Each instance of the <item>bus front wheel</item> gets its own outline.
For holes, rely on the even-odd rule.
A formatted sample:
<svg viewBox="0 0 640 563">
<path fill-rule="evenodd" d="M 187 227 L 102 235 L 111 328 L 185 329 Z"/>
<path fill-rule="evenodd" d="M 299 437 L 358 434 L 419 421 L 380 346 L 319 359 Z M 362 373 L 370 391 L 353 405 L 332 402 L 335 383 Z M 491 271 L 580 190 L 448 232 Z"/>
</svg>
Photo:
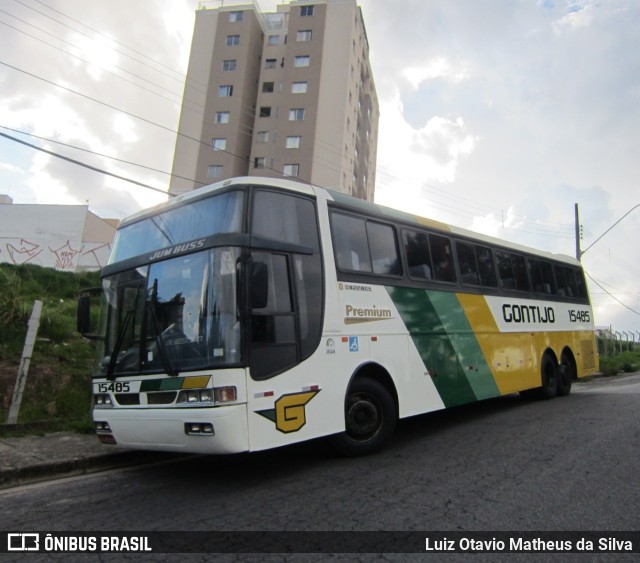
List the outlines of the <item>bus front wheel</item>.
<svg viewBox="0 0 640 563">
<path fill-rule="evenodd" d="M 358 378 L 351 385 L 345 401 L 345 432 L 332 436 L 331 441 L 335 449 L 342 455 L 351 456 L 370 454 L 380 451 L 392 436 L 397 420 L 397 414 L 395 404 L 390 394 L 382 384 L 375 380 L 367 378 Z"/>
</svg>

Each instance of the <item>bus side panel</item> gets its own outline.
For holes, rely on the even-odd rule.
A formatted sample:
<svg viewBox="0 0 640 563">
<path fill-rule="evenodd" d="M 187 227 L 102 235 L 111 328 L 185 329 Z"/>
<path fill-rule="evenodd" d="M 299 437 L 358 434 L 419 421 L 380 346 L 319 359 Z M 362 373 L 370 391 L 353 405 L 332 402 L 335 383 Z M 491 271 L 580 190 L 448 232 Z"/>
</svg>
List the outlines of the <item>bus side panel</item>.
<svg viewBox="0 0 640 563">
<path fill-rule="evenodd" d="M 492 372 L 474 332 L 456 295 L 451 292 L 433 291 L 416 288 L 407 288 L 387 287 L 389 292 L 412 338 L 414 345 L 428 370 L 445 406 L 449 407 L 500 395 L 500 391 L 494 379 Z"/>
<path fill-rule="evenodd" d="M 458 299 L 463 308 L 485 358 L 500 392 L 503 395 L 539 386 L 540 380 L 539 358 L 535 352 L 541 346 L 541 342 L 534 342 L 531 332 L 517 333 L 501 333 L 497 324 L 484 296 L 468 294 L 458 294 Z"/>
<path fill-rule="evenodd" d="M 540 363 L 545 350 L 551 349 L 559 362 L 564 349 L 568 348 L 574 356 L 578 377 L 594 374 L 597 370 L 597 355 L 592 321 L 572 323 L 571 318 L 576 316 L 575 310 L 580 310 L 583 318 L 592 318 L 590 307 L 583 305 L 578 306 L 567 303 L 521 300 L 465 294 L 459 294 L 458 298 L 464 309 L 502 394 L 538 387 L 540 383 Z M 505 323 L 505 314 L 510 320 L 514 306 L 527 307 L 531 312 L 528 323 Z"/>
<path fill-rule="evenodd" d="M 385 369 L 393 381 L 398 399 L 398 414 L 401 418 L 442 409 L 445 406 L 415 345 L 402 316 L 391 298 L 388 290 L 382 286 L 341 282 L 337 284 L 339 305 L 338 310 L 342 317 L 340 331 L 341 335 L 337 339 L 337 352 L 347 354 L 341 357 L 337 365 L 348 380 L 359 371 L 365 364 L 374 363 Z M 358 364 L 353 363 L 353 358 L 358 358 Z M 366 354 L 362 355 L 362 350 L 366 350 Z"/>
</svg>

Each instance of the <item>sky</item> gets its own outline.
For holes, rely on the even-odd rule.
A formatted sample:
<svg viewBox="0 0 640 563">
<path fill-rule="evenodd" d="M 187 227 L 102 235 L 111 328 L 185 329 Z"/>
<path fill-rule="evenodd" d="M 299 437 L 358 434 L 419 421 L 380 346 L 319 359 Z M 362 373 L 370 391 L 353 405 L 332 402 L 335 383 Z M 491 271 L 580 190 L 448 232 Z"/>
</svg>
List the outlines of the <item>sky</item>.
<svg viewBox="0 0 640 563">
<path fill-rule="evenodd" d="M 376 202 L 482 233 L 544 250 L 576 256 L 575 203 L 580 211 L 582 257 L 598 327 L 610 327 L 624 339 L 640 340 L 640 251 L 636 241 L 640 232 L 640 25 L 640 2 L 633 0 L 360 0 L 370 47 L 370 59 L 381 110 L 376 173 Z M 111 0 L 99 3 L 76 0 L 0 0 L 0 132 L 22 142 L 0 136 L 0 193 L 12 196 L 14 203 L 85 204 L 100 217 L 121 218 L 166 199 L 183 88 L 198 0 Z M 105 175 L 21 143 L 53 152 L 115 175 Z M 273 11 L 274 0 L 259 0 L 263 10 Z M 130 178 L 155 190 L 114 177 Z"/>
</svg>

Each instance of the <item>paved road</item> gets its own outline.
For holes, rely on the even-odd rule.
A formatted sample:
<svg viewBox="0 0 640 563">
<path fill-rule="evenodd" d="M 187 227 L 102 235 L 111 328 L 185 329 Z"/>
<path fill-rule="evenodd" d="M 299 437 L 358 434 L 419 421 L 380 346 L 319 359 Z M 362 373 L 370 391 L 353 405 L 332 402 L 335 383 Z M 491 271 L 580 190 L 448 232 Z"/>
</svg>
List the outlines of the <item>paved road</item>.
<svg viewBox="0 0 640 563">
<path fill-rule="evenodd" d="M 639 461 L 640 443 L 640 374 L 611 380 L 603 379 L 575 385 L 571 396 L 547 401 L 526 401 L 514 396 L 403 421 L 398 428 L 395 444 L 376 456 L 352 459 L 337 458 L 322 441 L 264 453 L 226 457 L 196 456 L 176 463 L 116 471 L 0 492 L 0 530 L 351 530 L 637 530 L 640 513 Z"/>
</svg>

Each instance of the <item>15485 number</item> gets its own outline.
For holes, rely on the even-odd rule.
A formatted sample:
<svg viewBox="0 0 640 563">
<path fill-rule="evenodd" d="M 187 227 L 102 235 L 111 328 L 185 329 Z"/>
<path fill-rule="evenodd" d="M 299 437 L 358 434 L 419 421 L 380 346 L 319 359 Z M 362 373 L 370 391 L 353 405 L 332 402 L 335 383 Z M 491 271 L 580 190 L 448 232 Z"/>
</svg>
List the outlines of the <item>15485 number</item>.
<svg viewBox="0 0 640 563">
<path fill-rule="evenodd" d="M 577 323 L 579 322 L 586 323 L 590 322 L 590 315 L 589 311 L 573 310 L 568 310 L 570 322 Z"/>
<path fill-rule="evenodd" d="M 97 383 L 97 391 L 103 393 L 108 392 L 125 393 L 130 392 L 130 382 L 112 382 L 110 383 Z"/>
</svg>

